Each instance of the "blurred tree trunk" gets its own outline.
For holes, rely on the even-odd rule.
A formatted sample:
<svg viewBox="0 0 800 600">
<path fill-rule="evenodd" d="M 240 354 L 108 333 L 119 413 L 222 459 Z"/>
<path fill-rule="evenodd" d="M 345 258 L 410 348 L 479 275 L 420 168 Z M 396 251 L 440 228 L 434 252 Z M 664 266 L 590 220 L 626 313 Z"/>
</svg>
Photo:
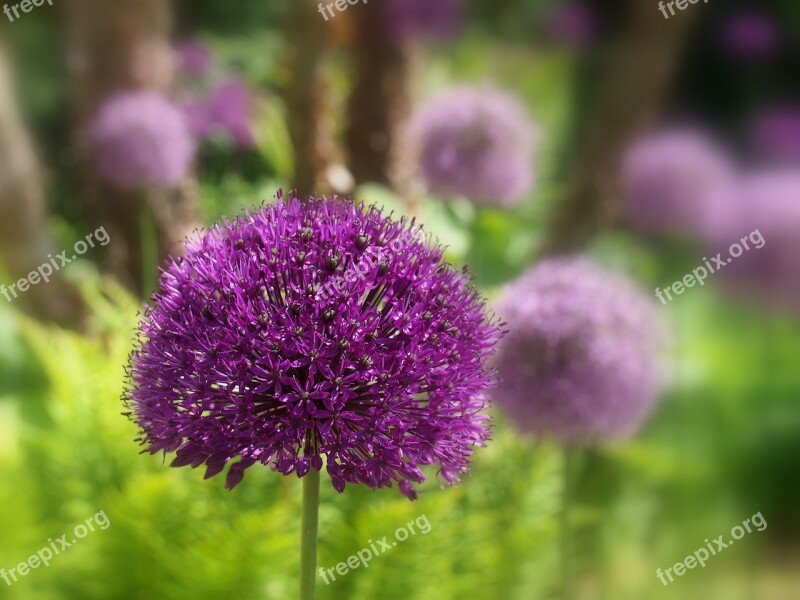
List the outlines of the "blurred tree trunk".
<svg viewBox="0 0 800 600">
<path fill-rule="evenodd" d="M 292 0 L 289 21 L 289 45 L 291 52 L 289 59 L 289 70 L 292 79 L 285 93 L 289 131 L 295 154 L 295 170 L 293 186 L 302 197 L 331 191 L 346 192 L 329 183 L 329 168 L 336 163 L 336 145 L 334 141 L 332 118 L 330 114 L 331 94 L 326 78 L 327 65 L 331 48 L 332 22 L 327 22 L 317 10 L 318 2 L 311 0 Z"/>
<path fill-rule="evenodd" d="M 346 129 L 346 144 L 349 156 L 350 169 L 358 183 L 371 182 L 390 184 L 406 177 L 407 173 L 397 171 L 401 157 L 394 154 L 397 147 L 396 138 L 409 113 L 412 101 L 411 49 L 394 39 L 387 30 L 382 5 L 379 1 L 357 6 L 354 49 L 355 71 L 353 88 L 349 99 Z"/>
<path fill-rule="evenodd" d="M 79 154 L 87 209 L 92 223 L 106 227 L 113 241 L 106 248 L 105 267 L 127 285 L 141 293 L 145 268 L 154 269 L 155 265 L 143 266 L 142 215 L 153 219 L 158 243 L 158 260 L 181 253 L 181 242 L 197 225 L 197 202 L 196 183 L 191 178 L 173 189 L 134 193 L 115 190 L 98 181 L 91 166 L 88 129 L 92 119 L 104 102 L 115 93 L 123 90 L 146 89 L 168 92 L 173 78 L 173 58 L 170 37 L 172 26 L 172 8 L 169 0 L 72 0 L 65 4 L 68 31 L 67 64 L 72 79 L 75 126 L 75 143 Z"/>
<path fill-rule="evenodd" d="M 667 21 L 653 5 L 636 0 L 626 0 L 623 4 L 614 7 L 612 12 L 620 11 L 619 29 L 606 47 L 592 50 L 589 67 L 584 74 L 586 80 L 580 91 L 579 101 L 586 110 L 579 110 L 583 128 L 576 140 L 578 153 L 573 157 L 569 170 L 571 177 L 566 196 L 555 216 L 543 249 L 544 254 L 560 254 L 580 251 L 594 235 L 610 225 L 620 216 L 619 172 L 622 155 L 630 143 L 659 117 L 674 77 L 681 47 L 692 16 L 689 11 Z"/>
<path fill-rule="evenodd" d="M 54 254 L 55 247 L 48 233 L 47 212 L 44 188 L 44 177 L 30 137 L 22 123 L 15 95 L 11 68 L 4 48 L 0 45 L 0 260 L 13 280 L 6 287 L 26 276 L 48 261 L 48 254 Z M 5 292 L 27 312 L 38 318 L 82 330 L 86 313 L 84 304 L 76 289 L 57 272 L 52 277 L 49 283 L 43 281 L 20 294 L 15 300 L 11 292 Z"/>
</svg>

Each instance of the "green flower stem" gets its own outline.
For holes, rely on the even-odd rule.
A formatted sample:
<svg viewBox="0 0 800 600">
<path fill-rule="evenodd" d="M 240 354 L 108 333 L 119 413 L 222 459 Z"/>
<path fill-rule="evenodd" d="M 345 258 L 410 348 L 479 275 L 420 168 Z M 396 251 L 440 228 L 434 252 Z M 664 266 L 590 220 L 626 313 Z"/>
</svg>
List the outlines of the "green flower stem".
<svg viewBox="0 0 800 600">
<path fill-rule="evenodd" d="M 572 550 L 571 545 L 571 512 L 574 490 L 574 479 L 573 474 L 575 467 L 577 449 L 568 445 L 563 448 L 563 463 L 562 467 L 563 481 L 560 518 L 561 548 L 561 600 L 571 600 L 573 595 L 571 557 Z"/>
<path fill-rule="evenodd" d="M 301 533 L 301 560 L 300 583 L 300 600 L 314 600 L 315 597 L 317 554 L 318 518 L 319 506 L 320 472 L 312 468 L 303 478 L 303 499 Z"/>
</svg>

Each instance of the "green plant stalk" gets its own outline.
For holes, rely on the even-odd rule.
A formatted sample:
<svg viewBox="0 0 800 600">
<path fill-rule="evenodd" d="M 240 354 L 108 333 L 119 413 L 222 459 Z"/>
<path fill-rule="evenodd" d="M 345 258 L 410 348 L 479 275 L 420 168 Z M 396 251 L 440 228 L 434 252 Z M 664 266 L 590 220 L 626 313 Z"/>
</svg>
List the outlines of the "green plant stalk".
<svg viewBox="0 0 800 600">
<path fill-rule="evenodd" d="M 301 530 L 301 557 L 300 580 L 300 600 L 314 600 L 315 596 L 317 555 L 318 518 L 319 506 L 320 472 L 312 468 L 303 478 L 303 500 Z"/>
<path fill-rule="evenodd" d="M 573 576 L 571 562 L 571 513 L 574 491 L 574 480 L 573 473 L 575 466 L 577 449 L 568 445 L 563 448 L 563 481 L 560 516 L 561 552 L 561 600 L 571 600 L 573 595 L 572 580 Z"/>
</svg>

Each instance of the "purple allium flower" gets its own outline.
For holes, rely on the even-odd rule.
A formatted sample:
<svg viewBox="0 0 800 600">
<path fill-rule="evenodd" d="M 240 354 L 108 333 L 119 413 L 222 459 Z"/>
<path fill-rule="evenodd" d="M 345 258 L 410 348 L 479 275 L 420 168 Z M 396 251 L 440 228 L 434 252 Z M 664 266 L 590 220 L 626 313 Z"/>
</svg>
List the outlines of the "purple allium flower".
<svg viewBox="0 0 800 600">
<path fill-rule="evenodd" d="M 590 43 L 595 34 L 597 24 L 595 15 L 588 5 L 580 2 L 561 4 L 554 8 L 548 17 L 547 28 L 550 37 L 554 40 L 571 46 L 582 47 Z"/>
<path fill-rule="evenodd" d="M 709 252 L 728 254 L 733 243 L 743 247 L 742 238 L 748 237 L 748 250 L 741 249 L 741 255 L 731 260 L 722 272 L 726 280 L 748 295 L 778 306 L 800 309 L 800 209 L 800 168 L 778 168 L 750 173 L 743 177 L 739 189 L 739 205 L 727 227 L 719 231 Z"/>
<path fill-rule="evenodd" d="M 243 148 L 251 148 L 256 144 L 251 126 L 251 100 L 250 91 L 244 83 L 235 79 L 231 79 L 218 86 L 208 98 L 194 102 L 187 107 L 187 114 L 193 132 L 199 139 L 207 139 L 220 132 L 230 137 L 236 146 Z"/>
<path fill-rule="evenodd" d="M 90 136 L 95 165 L 100 176 L 109 183 L 119 188 L 132 189 L 150 186 L 170 186 L 179 183 L 190 170 L 196 148 L 183 112 L 158 93 L 150 91 L 133 91 L 118 94 L 110 98 L 101 108 L 90 129 Z"/>
<path fill-rule="evenodd" d="M 413 221 L 394 221 L 376 208 L 338 199 L 282 200 L 232 221 L 224 221 L 188 245 L 186 256 L 167 266 L 159 290 L 143 317 L 139 344 L 132 355 L 126 400 L 151 452 L 178 452 L 172 466 L 206 464 L 206 478 L 218 473 L 235 458 L 227 477 L 227 488 L 237 486 L 249 466 L 260 462 L 282 473 L 303 476 L 326 465 L 334 487 L 341 492 L 347 481 L 379 488 L 398 482 L 401 492 L 414 499 L 413 483 L 425 480 L 420 465 L 438 465 L 443 480 L 456 485 L 474 449 L 490 438 L 484 391 L 494 383 L 494 370 L 485 365 L 501 333 L 466 273 L 443 262 L 443 247 L 431 244 Z M 387 248 L 386 258 L 361 270 L 361 258 Z M 321 300 L 319 290 L 334 277 L 340 294 Z"/>
<path fill-rule="evenodd" d="M 419 110 L 412 120 L 409 133 L 418 147 L 421 174 L 433 192 L 448 197 L 462 195 L 477 203 L 509 206 L 515 204 L 531 190 L 534 182 L 533 162 L 538 130 L 529 117 L 525 108 L 516 98 L 504 92 L 491 88 L 457 86 L 435 97 Z"/>
<path fill-rule="evenodd" d="M 661 385 L 658 369 L 661 329 L 653 302 L 621 276 L 602 270 L 581 258 L 546 259 L 507 287 L 499 303 L 498 314 L 507 320 L 509 332 L 500 344 L 496 359 L 502 384 L 493 393 L 494 398 L 516 426 L 528 433 L 551 436 L 563 442 L 591 443 L 632 434 L 653 409 Z"/>
<path fill-rule="evenodd" d="M 178 65 L 181 72 L 189 76 L 196 77 L 202 77 L 208 74 L 214 63 L 212 55 L 209 49 L 200 42 L 190 40 L 178 44 L 175 48 L 178 60 Z"/>
<path fill-rule="evenodd" d="M 722 31 L 722 44 L 725 50 L 733 57 L 747 60 L 762 60 L 769 59 L 777 53 L 782 43 L 782 39 L 778 24 L 771 16 L 756 9 L 741 9 L 731 14 L 724 23 Z"/>
<path fill-rule="evenodd" d="M 715 227 L 729 209 L 735 189 L 735 170 L 724 151 L 700 132 L 682 129 L 674 129 L 651 134 L 637 141 L 623 157 L 622 178 L 623 193 L 629 219 L 636 228 L 646 233 L 703 235 Z"/>
<path fill-rule="evenodd" d="M 752 135 L 755 147 L 761 156 L 781 162 L 800 162 L 800 107 L 777 107 L 765 111 L 758 116 L 752 128 Z"/>
<path fill-rule="evenodd" d="M 435 39 L 451 37 L 458 32 L 461 21 L 461 8 L 462 0 L 385 0 L 385 16 L 387 23 L 387 28 L 393 37 L 400 40 L 417 39 Z"/>
</svg>

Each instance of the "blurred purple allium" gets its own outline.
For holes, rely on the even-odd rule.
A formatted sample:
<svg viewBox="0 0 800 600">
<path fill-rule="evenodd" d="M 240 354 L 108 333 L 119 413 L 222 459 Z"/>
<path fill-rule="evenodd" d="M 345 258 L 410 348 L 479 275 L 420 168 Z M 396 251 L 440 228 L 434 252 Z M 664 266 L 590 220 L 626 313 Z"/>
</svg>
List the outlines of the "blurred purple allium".
<svg viewBox="0 0 800 600">
<path fill-rule="evenodd" d="M 206 466 L 206 478 L 219 473 L 232 460 L 226 487 L 237 486 L 249 466 L 260 462 L 282 473 L 303 476 L 326 465 L 334 487 L 341 492 L 348 481 L 378 488 L 397 482 L 404 495 L 415 498 L 414 484 L 424 481 L 421 465 L 439 465 L 442 479 L 453 485 L 467 469 L 472 450 L 490 438 L 484 391 L 494 383 L 495 371 L 486 365 L 501 332 L 466 273 L 443 262 L 443 247 L 431 243 L 414 221 L 394 221 L 376 208 L 338 199 L 282 200 L 232 221 L 223 220 L 200 239 L 187 244 L 187 255 L 167 266 L 158 291 L 142 319 L 139 343 L 132 355 L 126 399 L 150 452 L 178 453 L 172 465 Z M 340 293 L 323 301 L 318 291 L 333 278 Z M 380 262 L 365 259 L 380 249 L 385 257 Z"/>
<path fill-rule="evenodd" d="M 416 113 L 410 125 L 410 135 L 419 151 L 419 169 L 428 186 L 434 193 L 447 197 L 462 195 L 480 204 L 513 205 L 530 191 L 534 182 L 534 151 L 539 135 L 524 106 L 514 97 L 502 91 L 486 87 L 456 86 L 433 98 Z"/>
<path fill-rule="evenodd" d="M 800 168 L 790 168 L 776 168 L 747 174 L 741 181 L 738 207 L 734 219 L 716 237 L 709 251 L 713 253 L 720 251 L 726 254 L 731 244 L 740 243 L 742 238 L 754 231 L 758 234 L 749 238 L 749 248 L 724 268 L 725 279 L 747 295 L 773 305 L 800 309 Z"/>
<path fill-rule="evenodd" d="M 670 235 L 674 234 L 705 235 L 716 227 L 732 206 L 735 189 L 735 168 L 723 149 L 702 133 L 688 129 L 671 129 L 648 135 L 631 146 L 623 158 L 622 173 L 623 194 L 629 219 L 633 226 L 645 233 Z"/>
<path fill-rule="evenodd" d="M 791 162 L 796 163 L 800 162 L 800 107 L 778 107 L 764 111 L 757 117 L 752 129 L 753 142 L 756 149 L 761 156 L 781 162 Z"/>
<path fill-rule="evenodd" d="M 653 302 L 623 277 L 603 270 L 581 258 L 556 258 L 543 261 L 507 287 L 499 303 L 498 314 L 507 321 L 509 332 L 500 344 L 496 357 L 501 383 L 492 396 L 519 430 L 537 435 L 551 436 L 563 442 L 590 443 L 633 435 L 654 407 L 660 387 L 659 354 L 664 333 Z"/>
<path fill-rule="evenodd" d="M 197 41 L 189 40 L 177 44 L 175 48 L 178 60 L 178 66 L 181 73 L 194 77 L 202 77 L 208 74 L 213 65 L 213 58 L 209 49 L 203 44 Z"/>
<path fill-rule="evenodd" d="M 402 40 L 417 39 L 435 39 L 451 37 L 458 32 L 461 22 L 462 0 L 385 0 L 385 16 L 389 33 L 396 39 Z"/>
<path fill-rule="evenodd" d="M 723 24 L 721 36 L 723 48 L 733 57 L 745 60 L 762 60 L 769 59 L 777 53 L 782 43 L 782 38 L 778 23 L 769 15 L 756 9 L 741 9 L 732 13 Z"/>
<path fill-rule="evenodd" d="M 549 15 L 547 21 L 547 32 L 550 38 L 560 43 L 572 46 L 583 47 L 590 43 L 595 35 L 597 23 L 595 14 L 587 4 L 580 2 L 572 2 L 556 6 Z"/>
<path fill-rule="evenodd" d="M 186 107 L 187 114 L 193 133 L 200 139 L 208 139 L 220 133 L 228 136 L 236 146 L 243 148 L 252 148 L 255 144 L 251 121 L 251 93 L 244 83 L 236 79 L 231 79 L 222 83 L 213 90 L 208 98 L 194 101 Z"/>
<path fill-rule="evenodd" d="M 196 147 L 183 112 L 159 93 L 150 91 L 133 91 L 120 93 L 110 98 L 101 108 L 90 128 L 90 137 L 95 166 L 100 176 L 111 185 L 126 189 L 135 189 L 150 186 L 171 186 L 180 182 L 190 170 Z"/>
</svg>

